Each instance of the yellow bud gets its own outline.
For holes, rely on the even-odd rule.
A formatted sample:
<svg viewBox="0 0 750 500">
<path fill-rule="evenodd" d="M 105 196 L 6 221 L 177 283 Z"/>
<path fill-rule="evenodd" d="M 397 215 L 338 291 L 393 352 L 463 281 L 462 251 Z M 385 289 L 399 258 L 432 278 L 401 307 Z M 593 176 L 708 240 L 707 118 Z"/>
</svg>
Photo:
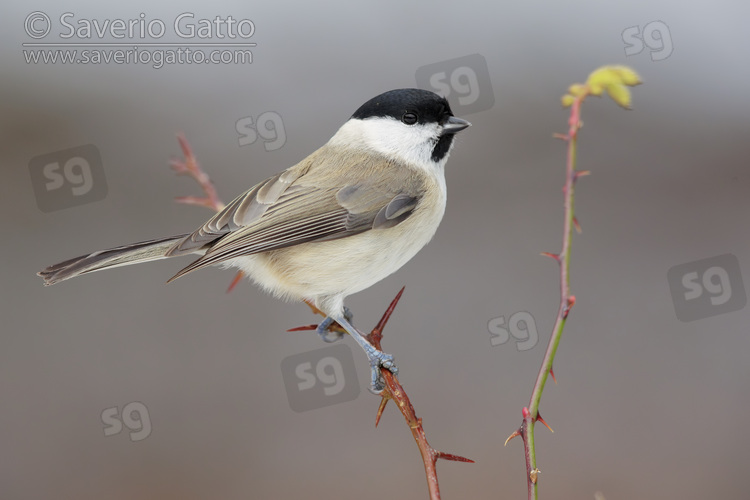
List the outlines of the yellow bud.
<svg viewBox="0 0 750 500">
<path fill-rule="evenodd" d="M 571 106 L 574 102 L 575 101 L 575 97 L 573 95 L 567 94 L 561 97 L 562 106 L 566 108 Z"/>
<path fill-rule="evenodd" d="M 619 82 L 620 79 L 617 73 L 609 69 L 610 67 L 604 66 L 599 68 L 590 74 L 587 81 L 588 85 L 599 85 L 605 87 L 613 83 Z"/>
<path fill-rule="evenodd" d="M 597 96 L 601 96 L 601 95 L 603 91 L 603 86 L 599 84 L 589 84 L 589 94 Z"/>
<path fill-rule="evenodd" d="M 631 68 L 623 65 L 619 65 L 610 67 L 619 74 L 623 84 L 630 86 L 640 85 L 642 82 L 639 75 Z"/>
<path fill-rule="evenodd" d="M 574 84 L 569 87 L 568 91 L 571 95 L 575 97 L 579 97 L 583 95 L 585 93 L 586 89 L 584 85 L 580 84 Z"/>
<path fill-rule="evenodd" d="M 613 84 L 622 84 L 632 86 L 642 83 L 637 73 L 629 67 L 621 65 L 614 65 L 610 66 L 602 66 L 590 74 L 587 82 L 590 86 L 599 85 L 606 87 Z"/>
<path fill-rule="evenodd" d="M 629 109 L 631 108 L 631 95 L 629 89 L 625 85 L 619 84 L 612 84 L 607 87 L 607 91 L 610 97 L 619 105 L 624 108 Z"/>
</svg>

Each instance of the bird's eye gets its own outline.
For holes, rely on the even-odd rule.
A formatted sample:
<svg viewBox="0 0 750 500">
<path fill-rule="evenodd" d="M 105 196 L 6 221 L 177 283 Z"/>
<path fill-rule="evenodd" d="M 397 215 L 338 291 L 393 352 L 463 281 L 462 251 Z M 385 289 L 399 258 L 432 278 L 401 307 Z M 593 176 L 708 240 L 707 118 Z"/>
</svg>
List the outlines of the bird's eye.
<svg viewBox="0 0 750 500">
<path fill-rule="evenodd" d="M 412 112 L 406 112 L 402 117 L 402 122 L 408 125 L 412 125 L 416 123 L 418 120 L 417 114 Z"/>
</svg>

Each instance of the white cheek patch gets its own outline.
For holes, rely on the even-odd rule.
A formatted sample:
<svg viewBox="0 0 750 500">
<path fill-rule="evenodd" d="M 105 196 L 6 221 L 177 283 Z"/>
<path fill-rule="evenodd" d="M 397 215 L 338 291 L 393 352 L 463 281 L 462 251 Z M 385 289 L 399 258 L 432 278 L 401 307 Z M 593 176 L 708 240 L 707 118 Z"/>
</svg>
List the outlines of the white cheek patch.
<svg viewBox="0 0 750 500">
<path fill-rule="evenodd" d="M 329 144 L 342 147 L 360 146 L 396 160 L 417 166 L 428 171 L 442 168 L 447 160 L 447 154 L 439 163 L 432 160 L 432 152 L 440 133 L 439 125 L 435 123 L 407 125 L 393 118 L 379 117 L 362 120 L 358 119 L 351 119 L 343 125 L 329 142 Z"/>
</svg>

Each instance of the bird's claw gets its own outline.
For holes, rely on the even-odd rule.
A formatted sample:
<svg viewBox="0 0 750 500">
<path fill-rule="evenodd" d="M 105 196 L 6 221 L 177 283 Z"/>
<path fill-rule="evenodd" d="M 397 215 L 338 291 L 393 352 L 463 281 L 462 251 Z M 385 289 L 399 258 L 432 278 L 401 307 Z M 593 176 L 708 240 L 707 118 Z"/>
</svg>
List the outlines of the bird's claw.
<svg viewBox="0 0 750 500">
<path fill-rule="evenodd" d="M 374 394 L 379 395 L 385 388 L 385 381 L 381 372 L 381 368 L 385 368 L 395 375 L 398 375 L 398 367 L 397 367 L 393 356 L 373 348 L 372 351 L 367 352 L 371 368 L 371 382 L 369 390 Z"/>
</svg>

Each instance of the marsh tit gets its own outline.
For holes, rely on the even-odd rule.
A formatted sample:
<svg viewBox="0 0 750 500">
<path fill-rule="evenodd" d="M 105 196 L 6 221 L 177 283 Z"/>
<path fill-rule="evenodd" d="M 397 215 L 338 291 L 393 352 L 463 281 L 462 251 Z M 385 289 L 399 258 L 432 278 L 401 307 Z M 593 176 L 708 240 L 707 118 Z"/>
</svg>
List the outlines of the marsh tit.
<svg viewBox="0 0 750 500">
<path fill-rule="evenodd" d="M 351 315 L 343 304 L 346 296 L 363 290 L 394 273 L 431 240 L 444 214 L 446 200 L 445 165 L 454 142 L 454 135 L 471 124 L 454 116 L 446 99 L 432 92 L 418 89 L 397 89 L 382 94 L 364 103 L 325 145 L 295 165 L 244 192 L 194 232 L 127 245 L 92 253 L 51 266 L 38 273 L 48 286 L 73 277 L 103 269 L 189 254 L 200 256 L 168 281 L 175 279 L 197 269 L 216 264 L 240 269 L 262 288 L 281 298 L 312 301 L 327 317 L 318 327 L 318 333 L 328 342 L 329 327 L 336 321 L 365 351 L 371 366 L 371 391 L 380 392 L 383 388 L 380 366 L 397 373 L 393 357 L 373 347 L 351 324 Z"/>
</svg>

